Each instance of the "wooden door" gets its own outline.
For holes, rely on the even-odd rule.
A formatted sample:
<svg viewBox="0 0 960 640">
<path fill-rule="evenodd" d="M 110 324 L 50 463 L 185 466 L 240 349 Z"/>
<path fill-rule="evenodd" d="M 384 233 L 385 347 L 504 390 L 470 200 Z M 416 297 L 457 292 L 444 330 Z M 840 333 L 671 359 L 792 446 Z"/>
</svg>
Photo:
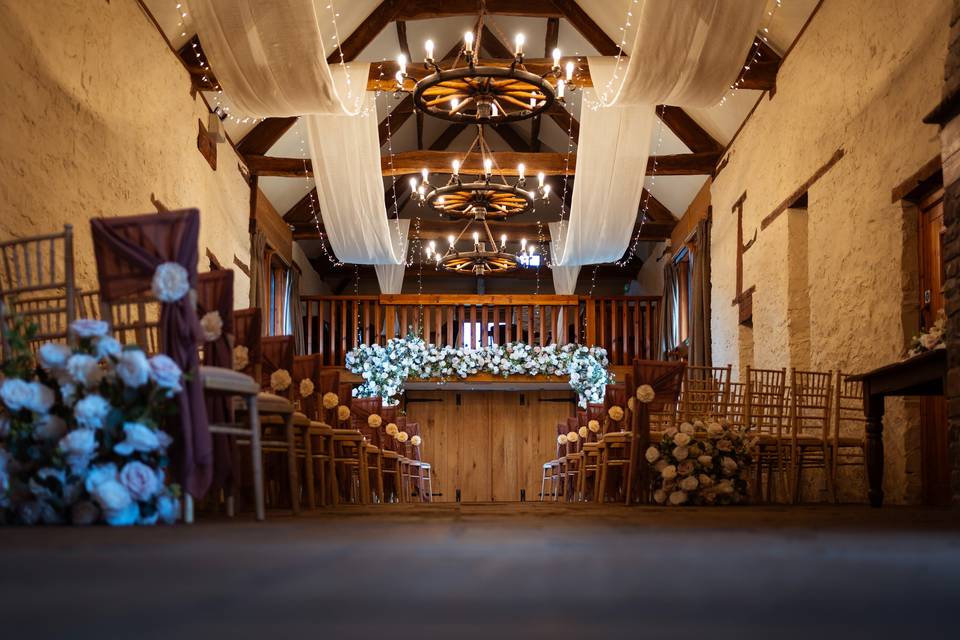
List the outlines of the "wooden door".
<svg viewBox="0 0 960 640">
<path fill-rule="evenodd" d="M 459 488 L 462 502 L 489 502 L 518 501 L 522 489 L 529 501 L 538 500 L 542 464 L 554 457 L 556 448 L 556 424 L 573 413 L 572 394 L 563 392 L 529 391 L 409 391 L 406 407 L 408 420 L 419 423 L 423 439 L 422 457 L 432 465 L 437 501 L 454 502 Z"/>
<path fill-rule="evenodd" d="M 944 308 L 943 284 L 945 279 L 942 256 L 943 214 L 943 189 L 939 190 L 920 202 L 919 229 L 921 320 L 924 329 L 933 325 L 940 310 Z M 922 487 L 923 503 L 931 505 L 945 505 L 950 503 L 949 462 L 948 453 L 946 403 L 942 396 L 921 399 L 921 431 Z"/>
</svg>

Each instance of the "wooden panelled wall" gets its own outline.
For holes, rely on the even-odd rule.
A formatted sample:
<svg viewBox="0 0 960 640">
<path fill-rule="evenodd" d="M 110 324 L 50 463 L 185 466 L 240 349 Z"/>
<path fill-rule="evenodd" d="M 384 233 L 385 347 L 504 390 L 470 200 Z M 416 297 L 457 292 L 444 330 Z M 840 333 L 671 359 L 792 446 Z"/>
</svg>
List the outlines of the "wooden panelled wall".
<svg viewBox="0 0 960 640">
<path fill-rule="evenodd" d="M 453 502 L 459 487 L 462 502 L 516 501 L 520 499 L 520 490 L 525 489 L 527 501 L 538 501 L 542 464 L 556 455 L 556 425 L 575 412 L 573 393 L 561 391 L 423 391 L 411 390 L 406 393 L 407 419 L 418 423 L 423 437 L 422 458 L 432 464 L 434 492 L 443 494 L 436 501 Z"/>
</svg>

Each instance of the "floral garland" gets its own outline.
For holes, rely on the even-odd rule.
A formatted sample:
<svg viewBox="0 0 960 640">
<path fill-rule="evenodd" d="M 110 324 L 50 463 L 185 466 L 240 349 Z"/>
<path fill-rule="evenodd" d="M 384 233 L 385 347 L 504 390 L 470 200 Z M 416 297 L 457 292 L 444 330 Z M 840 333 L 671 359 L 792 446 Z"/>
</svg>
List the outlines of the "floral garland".
<svg viewBox="0 0 960 640">
<path fill-rule="evenodd" d="M 79 320 L 70 325 L 79 347 L 50 343 L 40 346 L 37 367 L 27 344 L 36 331 L 18 319 L 12 331 L 6 333 L 12 353 L 2 364 L 4 378 L 0 390 L 0 523 L 45 524 L 72 524 L 149 525 L 159 522 L 172 523 L 179 517 L 179 487 L 166 485 L 167 449 L 173 440 L 157 426 L 163 418 L 176 412 L 175 396 L 181 389 L 182 371 L 169 357 L 160 354 L 149 358 L 137 347 L 124 347 L 108 333 L 108 324 L 94 320 Z"/>
<path fill-rule="evenodd" d="M 666 429 L 660 441 L 647 449 L 645 457 L 655 470 L 653 499 L 656 503 L 676 506 L 685 504 L 704 505 L 741 503 L 746 501 L 749 470 L 756 441 L 748 438 L 745 430 L 735 428 L 724 419 L 718 422 L 697 420 Z"/>
<path fill-rule="evenodd" d="M 926 332 L 922 332 L 918 335 L 913 337 L 911 342 L 911 346 L 907 354 L 908 358 L 916 356 L 926 352 L 945 348 L 946 328 L 946 319 L 945 312 L 942 308 L 938 313 L 934 324 Z"/>
<path fill-rule="evenodd" d="M 404 338 L 390 339 L 385 347 L 380 345 L 361 345 L 346 354 L 346 369 L 363 377 L 363 383 L 352 391 L 355 397 L 380 397 L 388 404 L 397 404 L 407 378 L 443 380 L 464 379 L 482 372 L 507 378 L 513 375 L 569 376 L 570 386 L 578 393 L 580 406 L 585 406 L 589 402 L 602 402 L 606 385 L 614 380 L 607 368 L 609 363 L 605 349 L 574 344 L 534 346 L 519 342 L 487 346 L 477 349 L 466 349 L 449 346 L 437 347 L 412 334 Z"/>
</svg>

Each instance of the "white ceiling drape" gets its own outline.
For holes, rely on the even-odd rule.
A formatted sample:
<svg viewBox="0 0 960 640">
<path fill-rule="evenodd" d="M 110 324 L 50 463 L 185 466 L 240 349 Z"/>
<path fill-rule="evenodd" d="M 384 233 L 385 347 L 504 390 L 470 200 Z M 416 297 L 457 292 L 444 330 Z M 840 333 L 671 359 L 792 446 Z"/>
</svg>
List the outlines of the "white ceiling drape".
<svg viewBox="0 0 960 640">
<path fill-rule="evenodd" d="M 326 61 L 327 55 L 320 24 L 329 22 L 329 0 L 189 0 L 189 7 L 206 55 L 219 83 L 243 116 L 266 117 L 311 114 L 354 114 L 361 110 L 367 75 L 359 75 L 361 65 L 337 78 Z"/>
<path fill-rule="evenodd" d="M 549 222 L 548 227 L 551 238 L 550 252 L 552 260 L 551 270 L 555 293 L 559 295 L 574 295 L 580 269 L 580 265 L 568 266 L 561 266 L 557 264 L 555 251 L 564 244 L 567 225 L 560 222 Z"/>
<path fill-rule="evenodd" d="M 375 267 L 381 294 L 401 294 L 405 272 L 410 223 L 410 219 L 400 219 L 389 223 L 389 228 L 393 245 L 399 247 L 402 251 L 400 264 L 376 264 Z"/>
<path fill-rule="evenodd" d="M 681 106 L 705 106 L 717 103 L 734 82 L 745 61 L 762 16 L 766 0 L 641 0 L 632 11 L 631 22 L 636 25 L 636 36 L 628 58 L 588 58 L 594 91 L 585 90 L 572 203 L 562 242 L 554 244 L 554 264 L 565 266 L 616 261 L 622 257 L 631 239 L 643 191 L 652 125 L 655 120 L 655 105 L 663 103 Z M 596 7 L 597 11 L 622 12 L 623 7 L 611 2 Z"/>
</svg>

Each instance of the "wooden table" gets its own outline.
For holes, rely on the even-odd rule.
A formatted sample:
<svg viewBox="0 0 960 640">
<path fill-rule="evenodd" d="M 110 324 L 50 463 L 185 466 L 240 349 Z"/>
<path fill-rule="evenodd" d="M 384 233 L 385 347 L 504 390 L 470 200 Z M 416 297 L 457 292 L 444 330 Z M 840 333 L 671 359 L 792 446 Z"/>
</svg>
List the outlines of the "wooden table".
<svg viewBox="0 0 960 640">
<path fill-rule="evenodd" d="M 869 499 L 872 506 L 881 507 L 883 502 L 883 486 L 884 456 L 882 435 L 883 429 L 884 399 L 888 396 L 932 396 L 943 395 L 946 384 L 947 366 L 947 354 L 945 349 L 936 349 L 906 360 L 851 377 L 862 382 L 864 397 L 864 412 L 867 420 L 865 461 L 869 485 Z"/>
</svg>

